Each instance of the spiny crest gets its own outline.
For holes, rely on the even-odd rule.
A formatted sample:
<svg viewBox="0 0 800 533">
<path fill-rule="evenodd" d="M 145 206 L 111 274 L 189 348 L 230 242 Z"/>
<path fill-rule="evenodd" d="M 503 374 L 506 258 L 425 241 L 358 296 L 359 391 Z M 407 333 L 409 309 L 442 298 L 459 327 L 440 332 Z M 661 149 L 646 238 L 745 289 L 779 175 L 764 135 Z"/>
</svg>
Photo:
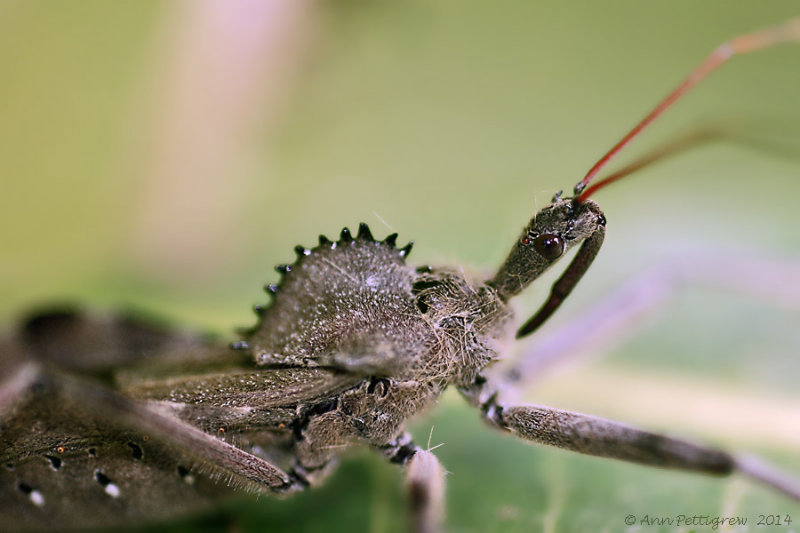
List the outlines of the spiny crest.
<svg viewBox="0 0 800 533">
<path fill-rule="evenodd" d="M 393 233 L 386 237 L 383 241 L 379 241 L 374 238 L 368 224 L 361 222 L 357 234 L 354 238 L 349 228 L 345 227 L 341 230 L 339 241 L 331 241 L 326 235 L 319 235 L 319 243 L 316 247 L 309 249 L 302 245 L 295 246 L 294 250 L 297 256 L 296 261 L 292 264 L 281 264 L 276 266 L 275 270 L 281 274 L 281 282 L 284 276 L 290 272 L 301 263 L 304 258 L 312 255 L 316 252 L 323 248 L 334 249 L 339 247 L 345 244 L 359 241 L 375 243 L 377 245 L 387 245 L 391 247 L 396 248 L 397 233 Z M 265 291 L 273 295 L 277 294 L 280 289 L 281 283 L 271 284 L 265 286 Z M 413 242 L 409 242 L 406 246 L 398 250 L 399 257 L 407 257 L 413 246 Z"/>
<path fill-rule="evenodd" d="M 394 232 L 381 241 L 375 239 L 368 225 L 363 222 L 359 224 L 358 233 L 354 237 L 349 228 L 345 227 L 341 230 L 339 241 L 334 241 L 321 234 L 318 239 L 318 245 L 312 248 L 307 248 L 301 244 L 294 247 L 296 258 L 294 263 L 280 264 L 275 267 L 275 271 L 281 275 L 278 283 L 272 283 L 264 285 L 264 291 L 271 296 L 273 302 L 281 290 L 287 276 L 300 265 L 303 261 L 324 249 L 340 249 L 347 245 L 352 245 L 356 243 L 372 243 L 378 246 L 386 246 L 396 250 L 398 256 L 404 259 L 408 256 L 413 246 L 413 241 L 398 249 L 397 242 L 398 234 Z M 257 304 L 252 307 L 254 312 L 259 318 L 259 322 L 252 327 L 236 329 L 241 336 L 249 336 L 261 326 L 261 319 L 270 308 L 270 304 Z M 245 350 L 249 349 L 248 343 L 244 341 L 238 341 L 231 344 L 232 349 Z"/>
</svg>

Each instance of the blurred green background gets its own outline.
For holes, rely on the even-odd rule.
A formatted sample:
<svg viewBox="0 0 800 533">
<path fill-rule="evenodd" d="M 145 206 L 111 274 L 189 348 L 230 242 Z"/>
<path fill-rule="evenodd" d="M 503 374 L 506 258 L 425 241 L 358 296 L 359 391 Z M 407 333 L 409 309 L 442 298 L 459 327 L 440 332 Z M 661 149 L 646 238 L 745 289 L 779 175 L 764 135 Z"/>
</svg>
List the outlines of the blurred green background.
<svg viewBox="0 0 800 533">
<path fill-rule="evenodd" d="M 409 1 L 283 2 L 36 2 L 9 0 L 0 3 L 0 312 L 3 325 L 34 305 L 73 300 L 106 309 L 134 307 L 165 316 L 176 323 L 222 333 L 253 322 L 249 306 L 266 300 L 258 288 L 277 279 L 271 265 L 293 260 L 292 248 L 365 220 L 379 238 L 394 231 L 416 243 L 411 259 L 417 263 L 458 264 L 489 272 L 498 265 L 523 223 L 559 189 L 570 190 L 591 164 L 711 50 L 729 37 L 797 15 L 797 1 L 546 2 Z M 713 255 L 716 249 L 800 259 L 797 200 L 800 189 L 800 46 L 787 46 L 736 59 L 693 92 L 620 158 L 627 161 L 682 134 L 722 121 L 748 133 L 748 141 L 721 141 L 670 159 L 596 195 L 609 220 L 605 250 L 553 322 L 564 321 L 670 251 Z M 768 456 L 788 469 L 800 474 L 799 313 L 735 295 L 695 288 L 679 294 L 664 315 L 607 356 L 544 378 L 530 400 L 577 409 Z M 800 524 L 800 506 L 743 480 L 723 481 L 592 459 L 530 446 L 488 431 L 456 395 L 446 395 L 436 413 L 412 426 L 421 444 L 434 426 L 432 443 L 448 471 L 448 528 L 453 531 L 620 531 L 625 515 L 726 515 L 791 514 Z M 377 458 L 357 453 L 324 487 L 283 501 L 245 501 L 172 529 L 302 530 L 400 531 L 403 526 L 401 472 Z M 520 314 L 532 311 L 549 287 L 546 280 L 517 303 Z"/>
</svg>

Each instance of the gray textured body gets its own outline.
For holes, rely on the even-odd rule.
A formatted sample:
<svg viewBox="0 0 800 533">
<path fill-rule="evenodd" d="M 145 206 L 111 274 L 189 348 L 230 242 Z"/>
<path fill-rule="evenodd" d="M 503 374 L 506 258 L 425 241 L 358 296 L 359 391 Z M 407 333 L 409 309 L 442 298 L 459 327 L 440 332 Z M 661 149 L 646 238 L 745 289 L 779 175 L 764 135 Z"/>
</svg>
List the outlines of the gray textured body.
<svg viewBox="0 0 800 533">
<path fill-rule="evenodd" d="M 318 484 L 331 470 L 339 453 L 353 445 L 367 445 L 394 463 L 405 466 L 413 531 L 438 532 L 444 495 L 444 470 L 430 451 L 416 446 L 402 430 L 406 421 L 432 404 L 447 386 L 454 385 L 490 425 L 528 440 L 591 455 L 712 474 L 744 473 L 800 500 L 800 483 L 781 474 L 716 449 L 583 414 L 546 407 L 504 403 L 501 393 L 517 386 L 537 366 L 523 357 L 502 377 L 483 372 L 500 355 L 503 342 L 510 336 L 511 312 L 507 303 L 577 244 L 581 245 L 541 308 L 517 331 L 517 338 L 531 333 L 558 308 L 595 258 L 605 236 L 605 217 L 594 202 L 559 197 L 535 215 L 512 246 L 508 258 L 489 282 L 472 279 L 459 270 L 408 266 L 405 259 L 411 245 L 398 250 L 394 235 L 377 242 L 364 224 L 355 238 L 345 229 L 336 243 L 322 237 L 314 250 L 297 247 L 297 262 L 277 267 L 282 281 L 266 288 L 274 296 L 269 307 L 256 307 L 260 322 L 230 347 L 208 339 L 156 328 L 140 320 L 53 312 L 33 318 L 0 343 L 0 515 L 4 529 L 60 530 L 145 522 L 196 509 L 234 490 L 286 493 Z"/>
<path fill-rule="evenodd" d="M 310 484 L 320 481 L 344 446 L 361 443 L 380 449 L 398 447 L 404 421 L 430 404 L 450 384 L 470 384 L 479 370 L 497 356 L 496 341 L 505 334 L 511 314 L 494 289 L 450 270 L 415 269 L 405 263 L 406 250 L 375 240 L 364 228 L 355 239 L 345 232 L 338 242 L 324 240 L 312 251 L 299 250 L 296 264 L 278 269 L 284 273 L 280 285 L 269 288 L 275 298 L 237 351 L 208 340 L 151 328 L 137 321 L 58 313 L 37 317 L 4 342 L 3 353 L 6 398 L 0 404 L 0 517 L 15 528 L 74 528 L 149 520 L 202 506 L 233 488 L 255 488 L 178 447 L 108 413 L 109 409 L 76 398 L 57 383 L 64 374 L 101 384 L 107 396 L 118 395 L 189 424 L 266 460 Z"/>
</svg>

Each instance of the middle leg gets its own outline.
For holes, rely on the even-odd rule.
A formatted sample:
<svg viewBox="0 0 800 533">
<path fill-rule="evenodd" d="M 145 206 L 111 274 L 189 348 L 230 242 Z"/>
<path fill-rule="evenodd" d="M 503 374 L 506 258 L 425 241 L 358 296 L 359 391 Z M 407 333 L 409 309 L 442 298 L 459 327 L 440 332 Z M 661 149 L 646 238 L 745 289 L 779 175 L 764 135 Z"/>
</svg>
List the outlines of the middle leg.
<svg viewBox="0 0 800 533">
<path fill-rule="evenodd" d="M 420 448 L 413 444 L 408 434 L 403 433 L 391 442 L 376 448 L 392 462 L 406 467 L 406 488 L 408 496 L 410 531 L 417 533 L 436 533 L 441 531 L 444 515 L 445 495 L 444 470 L 435 455 L 429 451 Z"/>
</svg>

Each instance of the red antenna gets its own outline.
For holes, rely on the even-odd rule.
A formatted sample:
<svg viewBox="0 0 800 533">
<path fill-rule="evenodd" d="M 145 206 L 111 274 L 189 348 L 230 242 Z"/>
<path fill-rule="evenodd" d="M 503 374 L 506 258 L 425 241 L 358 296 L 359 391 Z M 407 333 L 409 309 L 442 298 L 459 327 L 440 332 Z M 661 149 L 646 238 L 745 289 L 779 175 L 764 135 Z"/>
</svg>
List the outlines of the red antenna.
<svg viewBox="0 0 800 533">
<path fill-rule="evenodd" d="M 589 187 L 587 187 L 602 168 L 635 137 L 681 97 L 712 72 L 735 55 L 744 54 L 784 43 L 800 40 L 800 18 L 794 18 L 780 24 L 735 37 L 719 46 L 678 86 L 599 160 L 593 166 L 582 180 L 575 186 L 574 193 L 578 202 L 584 201 L 601 188 L 633 172 L 639 166 L 632 166 L 615 173 Z"/>
</svg>

